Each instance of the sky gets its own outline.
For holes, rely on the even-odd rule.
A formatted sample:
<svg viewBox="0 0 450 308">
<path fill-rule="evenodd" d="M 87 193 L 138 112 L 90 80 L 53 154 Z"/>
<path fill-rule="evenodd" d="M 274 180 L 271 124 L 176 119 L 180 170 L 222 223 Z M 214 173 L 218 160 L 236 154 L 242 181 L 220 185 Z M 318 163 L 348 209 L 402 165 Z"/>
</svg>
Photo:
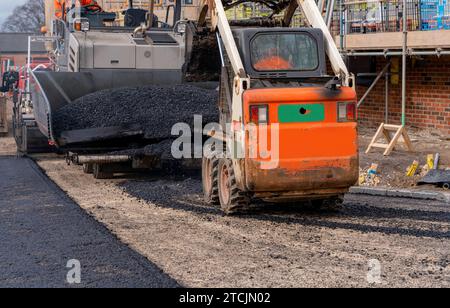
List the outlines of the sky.
<svg viewBox="0 0 450 308">
<path fill-rule="evenodd" d="M 4 23 L 2 22 L 8 17 L 15 7 L 23 4 L 27 0 L 0 0 L 0 25 Z"/>
</svg>

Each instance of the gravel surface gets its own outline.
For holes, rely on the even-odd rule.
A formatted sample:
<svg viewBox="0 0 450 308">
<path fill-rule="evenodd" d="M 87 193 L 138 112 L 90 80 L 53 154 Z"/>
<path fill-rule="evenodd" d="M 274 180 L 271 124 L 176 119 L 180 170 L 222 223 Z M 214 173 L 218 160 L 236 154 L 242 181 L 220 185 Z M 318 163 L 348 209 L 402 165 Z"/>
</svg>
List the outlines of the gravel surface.
<svg viewBox="0 0 450 308">
<path fill-rule="evenodd" d="M 179 287 L 178 283 L 164 273 L 155 265 L 122 243 L 102 226 L 83 211 L 43 174 L 32 160 L 1 157 L 0 162 L 0 242 L 0 287 L 159 287 Z M 79 260 L 81 265 L 81 285 L 70 285 L 65 281 L 69 269 L 65 267 L 70 259 Z"/>
<path fill-rule="evenodd" d="M 0 155 L 4 156 L 6 155 L 11 156 L 15 156 L 17 152 L 16 142 L 15 141 L 13 137 L 0 137 Z"/>
<path fill-rule="evenodd" d="M 173 125 L 177 123 L 188 123 L 192 128 L 195 115 L 203 115 L 203 123 L 218 122 L 218 109 L 217 104 L 218 94 L 216 90 L 209 90 L 189 85 L 178 85 L 172 87 L 150 86 L 99 91 L 85 96 L 62 108 L 54 116 L 54 128 L 57 135 L 64 131 L 69 130 L 139 124 L 144 130 L 146 139 L 164 139 L 170 137 Z"/>
<path fill-rule="evenodd" d="M 151 174 L 143 178 L 133 180 L 124 178 L 107 181 L 98 181 L 83 173 L 80 168 L 66 165 L 63 159 L 51 160 L 40 158 L 39 163 L 53 180 L 61 187 L 84 209 L 102 223 L 125 243 L 156 264 L 172 277 L 184 285 L 192 287 L 396 287 L 450 287 L 450 205 L 444 202 L 357 195 L 347 195 L 343 211 L 335 212 L 317 210 L 303 204 L 264 205 L 250 215 L 238 217 L 225 217 L 219 210 L 204 203 L 201 194 L 201 182 L 199 177 L 171 177 Z M 381 264 L 380 283 L 368 283 L 369 266 L 374 259 Z"/>
</svg>

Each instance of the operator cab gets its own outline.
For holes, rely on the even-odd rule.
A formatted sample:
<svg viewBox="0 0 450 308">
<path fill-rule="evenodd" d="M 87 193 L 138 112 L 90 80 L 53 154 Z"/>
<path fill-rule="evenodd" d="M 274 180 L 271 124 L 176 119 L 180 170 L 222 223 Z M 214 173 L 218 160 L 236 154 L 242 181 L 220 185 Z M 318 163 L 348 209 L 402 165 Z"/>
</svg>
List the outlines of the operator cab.
<svg viewBox="0 0 450 308">
<path fill-rule="evenodd" d="M 69 11 L 67 15 L 67 19 L 69 23 L 71 32 L 72 31 L 80 30 L 87 31 L 93 28 L 98 28 L 105 27 L 106 23 L 113 23 L 116 19 L 116 14 L 114 13 L 105 12 L 101 10 L 93 10 L 89 8 L 83 7 L 78 8 L 73 8 Z M 76 21 L 81 21 L 82 25 L 84 23 L 84 29 L 76 29 Z"/>
<path fill-rule="evenodd" d="M 327 67 L 323 33 L 320 29 L 310 28 L 241 28 L 237 29 L 233 29 L 233 34 L 237 44 L 246 72 L 252 79 L 256 85 L 261 84 L 261 80 L 272 80 L 283 83 L 302 80 L 320 80 L 325 83 L 332 77 L 327 74 Z"/>
<path fill-rule="evenodd" d="M 119 25 L 117 21 L 117 14 L 113 12 L 105 12 L 101 10 L 93 10 L 89 8 L 80 7 L 82 8 L 73 8 L 67 14 L 70 31 L 81 31 L 98 30 L 116 28 L 133 29 L 147 22 L 148 11 L 146 10 L 134 8 L 130 8 L 121 12 L 124 16 L 123 21 L 123 25 Z M 163 29 L 168 27 L 165 23 L 160 23 L 156 15 L 154 14 L 152 28 L 158 28 L 160 25 Z"/>
</svg>

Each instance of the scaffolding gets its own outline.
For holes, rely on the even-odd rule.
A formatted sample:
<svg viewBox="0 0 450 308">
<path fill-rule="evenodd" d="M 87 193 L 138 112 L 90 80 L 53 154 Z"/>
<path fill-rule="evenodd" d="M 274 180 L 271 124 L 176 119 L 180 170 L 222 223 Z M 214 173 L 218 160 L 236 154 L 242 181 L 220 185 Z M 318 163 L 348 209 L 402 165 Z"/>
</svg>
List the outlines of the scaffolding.
<svg viewBox="0 0 450 308">
<path fill-rule="evenodd" d="M 407 71 L 407 58 L 414 56 L 440 56 L 450 55 L 450 31 L 444 31 L 450 28 L 450 1 L 444 0 L 386 0 L 382 1 L 372 0 L 365 1 L 351 0 L 339 0 L 338 4 L 333 8 L 333 14 L 335 21 L 331 24 L 331 29 L 335 35 L 341 52 L 346 57 L 373 57 L 380 56 L 389 59 L 393 57 L 401 57 L 402 66 L 401 75 L 401 126 L 405 127 L 406 123 Z M 388 69 L 390 65 L 390 60 L 388 63 L 376 77 L 360 100 L 357 106 L 361 106 L 380 79 L 385 78 L 386 93 L 385 98 L 385 123 L 389 123 L 389 88 Z"/>
</svg>

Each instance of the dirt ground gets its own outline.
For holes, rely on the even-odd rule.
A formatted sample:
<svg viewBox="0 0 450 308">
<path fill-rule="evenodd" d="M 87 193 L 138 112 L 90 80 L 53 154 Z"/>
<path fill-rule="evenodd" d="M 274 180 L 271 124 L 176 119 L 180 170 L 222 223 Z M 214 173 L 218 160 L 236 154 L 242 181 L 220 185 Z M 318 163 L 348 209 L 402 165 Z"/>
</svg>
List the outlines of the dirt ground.
<svg viewBox="0 0 450 308">
<path fill-rule="evenodd" d="M 201 181 L 197 175 L 177 178 L 156 174 L 121 176 L 113 180 L 101 181 L 83 173 L 80 167 L 67 165 L 62 157 L 44 155 L 35 157 L 43 171 L 83 209 L 104 225 L 124 243 L 149 260 L 182 285 L 190 287 L 364 287 L 368 286 L 395 287 L 450 287 L 450 208 L 448 204 L 436 201 L 424 202 L 420 200 L 348 195 L 343 210 L 336 212 L 321 211 L 303 204 L 274 206 L 269 204 L 262 206 L 250 215 L 239 217 L 225 217 L 219 210 L 204 203 L 201 197 Z M 361 157 L 362 167 L 373 162 L 380 162 L 380 172 L 394 166 L 400 175 L 414 157 L 425 157 L 424 153 L 435 150 L 443 154 L 443 162 L 448 163 L 448 144 L 437 138 L 436 143 L 415 141 L 414 145 L 427 145 L 420 153 L 412 154 L 397 151 L 387 158 L 376 152 Z M 381 267 L 380 283 L 370 284 L 367 278 L 372 275 L 368 265 L 378 261 Z M 15 153 L 13 139 L 0 139 L 0 150 L 4 153 Z M 362 150 L 370 135 L 362 136 L 360 141 Z"/>
<path fill-rule="evenodd" d="M 301 204 L 277 206 L 265 205 L 251 215 L 239 217 L 225 217 L 215 208 L 204 204 L 201 198 L 201 182 L 197 176 L 173 178 L 148 175 L 142 178 L 119 178 L 107 181 L 97 181 L 92 176 L 83 174 L 80 167 L 67 165 L 61 158 L 39 157 L 38 163 L 53 181 L 94 218 L 102 223 L 123 242 L 153 262 L 171 277 L 184 286 L 195 287 L 362 287 L 371 286 L 394 287 L 450 287 L 450 207 L 444 203 L 432 201 L 425 202 L 416 200 L 348 195 L 346 199 L 344 210 L 337 212 L 320 211 Z M 368 268 L 370 262 L 379 262 L 381 269 L 380 284 L 369 284 L 367 277 L 373 277 Z"/>
<path fill-rule="evenodd" d="M 379 183 L 364 183 L 363 186 L 375 186 L 407 188 L 431 190 L 443 190 L 430 185 L 422 186 L 416 186 L 417 182 L 424 176 L 420 175 L 420 171 L 426 163 L 427 154 L 440 154 L 440 162 L 439 169 L 445 169 L 450 167 L 450 136 L 445 136 L 435 132 L 409 129 L 409 134 L 414 146 L 414 152 L 410 152 L 402 145 L 398 146 L 389 156 L 383 156 L 383 150 L 379 149 L 373 149 L 369 154 L 364 153 L 376 131 L 368 129 L 361 129 L 359 141 L 360 143 L 360 165 L 361 173 L 365 174 L 370 167 L 374 163 L 378 164 L 378 175 Z M 420 165 L 418 172 L 414 177 L 406 177 L 406 170 L 415 160 L 419 161 Z"/>
<path fill-rule="evenodd" d="M 0 156 L 7 156 L 16 155 L 16 150 L 17 150 L 14 138 L 13 139 L 12 128 L 12 117 L 13 109 L 12 102 L 8 100 L 7 105 L 7 115 L 9 120 L 8 123 L 9 133 L 7 134 L 0 134 Z"/>
<path fill-rule="evenodd" d="M 9 156 L 16 155 L 16 144 L 14 138 L 10 137 L 0 137 L 0 156 Z"/>
</svg>

